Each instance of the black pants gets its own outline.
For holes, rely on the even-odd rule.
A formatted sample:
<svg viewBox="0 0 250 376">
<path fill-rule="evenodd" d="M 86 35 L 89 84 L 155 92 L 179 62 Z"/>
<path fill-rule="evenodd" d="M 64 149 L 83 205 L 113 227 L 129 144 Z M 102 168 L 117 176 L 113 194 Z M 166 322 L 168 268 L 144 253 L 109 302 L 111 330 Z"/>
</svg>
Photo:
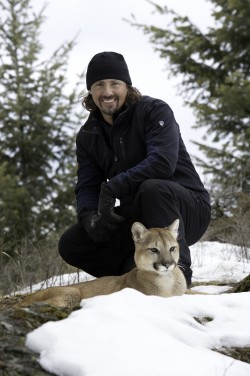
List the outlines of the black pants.
<svg viewBox="0 0 250 376">
<path fill-rule="evenodd" d="M 155 179 L 149 179 L 142 183 L 138 192 L 134 200 L 133 206 L 122 205 L 116 209 L 121 215 L 125 216 L 126 220 L 118 231 L 114 232 L 114 235 L 110 241 L 101 243 L 97 243 L 93 241 L 79 224 L 74 225 L 63 234 L 59 242 L 59 252 L 62 258 L 68 263 L 89 273 L 94 276 L 98 277 L 108 275 L 120 275 L 132 269 L 134 265 L 134 246 L 131 234 L 131 227 L 134 221 L 142 222 L 147 228 L 156 227 L 168 227 L 175 219 L 180 218 L 179 236 L 180 254 L 180 264 L 189 286 L 192 277 L 191 260 L 189 246 L 197 242 L 207 229 L 210 219 L 210 206 L 204 198 L 204 194 L 200 194 L 189 190 L 172 181 Z"/>
</svg>

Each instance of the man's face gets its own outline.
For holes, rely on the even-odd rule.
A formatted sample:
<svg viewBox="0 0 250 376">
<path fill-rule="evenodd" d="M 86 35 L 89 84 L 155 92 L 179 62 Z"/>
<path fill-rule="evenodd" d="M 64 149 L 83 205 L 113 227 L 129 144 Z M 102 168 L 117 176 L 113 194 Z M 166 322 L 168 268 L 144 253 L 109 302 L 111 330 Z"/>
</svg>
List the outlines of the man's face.
<svg viewBox="0 0 250 376">
<path fill-rule="evenodd" d="M 108 123 L 113 124 L 113 115 L 122 108 L 125 102 L 128 90 L 126 83 L 120 80 L 112 79 L 104 79 L 106 80 L 101 80 L 94 83 L 91 87 L 90 93 L 91 93 L 93 100 L 95 104 L 100 110 L 104 118 Z"/>
</svg>

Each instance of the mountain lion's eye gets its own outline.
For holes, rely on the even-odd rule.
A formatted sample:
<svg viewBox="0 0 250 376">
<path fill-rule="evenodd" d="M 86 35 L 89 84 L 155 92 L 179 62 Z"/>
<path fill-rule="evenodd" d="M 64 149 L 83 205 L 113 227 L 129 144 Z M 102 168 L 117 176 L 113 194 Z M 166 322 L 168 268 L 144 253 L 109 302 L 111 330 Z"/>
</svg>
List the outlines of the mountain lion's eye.
<svg viewBox="0 0 250 376">
<path fill-rule="evenodd" d="M 149 248 L 150 252 L 153 253 L 159 253 L 159 250 L 156 248 Z"/>
<path fill-rule="evenodd" d="M 176 247 L 175 246 L 171 246 L 173 247 L 170 247 L 169 251 L 172 252 L 174 251 Z"/>
</svg>

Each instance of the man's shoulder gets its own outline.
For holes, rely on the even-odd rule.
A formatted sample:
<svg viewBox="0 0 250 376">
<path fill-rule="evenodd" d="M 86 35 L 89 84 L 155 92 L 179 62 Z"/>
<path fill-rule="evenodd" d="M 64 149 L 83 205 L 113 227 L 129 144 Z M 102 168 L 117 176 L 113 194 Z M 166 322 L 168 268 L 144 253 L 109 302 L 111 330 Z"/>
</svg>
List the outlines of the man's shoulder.
<svg viewBox="0 0 250 376">
<path fill-rule="evenodd" d="M 161 102 L 162 100 L 158 98 L 153 97 L 146 95 L 142 95 L 138 103 L 146 104 L 153 103 L 160 101 Z"/>
<path fill-rule="evenodd" d="M 94 113 L 90 113 L 84 124 L 81 126 L 78 133 L 86 132 L 90 131 L 90 132 L 94 131 L 95 128 L 97 123 L 96 119 L 93 114 Z"/>
<path fill-rule="evenodd" d="M 161 112 L 163 111 L 168 113 L 172 113 L 173 112 L 171 108 L 164 100 L 158 98 L 150 97 L 152 96 L 147 96 L 143 95 L 137 103 L 135 113 L 139 114 L 138 115 L 143 113 L 146 116 L 152 112 L 153 111 Z"/>
<path fill-rule="evenodd" d="M 151 97 L 152 96 L 143 95 L 140 99 L 137 104 L 138 107 L 148 107 L 161 105 L 163 104 L 169 107 L 169 105 L 163 100 L 159 98 Z"/>
</svg>

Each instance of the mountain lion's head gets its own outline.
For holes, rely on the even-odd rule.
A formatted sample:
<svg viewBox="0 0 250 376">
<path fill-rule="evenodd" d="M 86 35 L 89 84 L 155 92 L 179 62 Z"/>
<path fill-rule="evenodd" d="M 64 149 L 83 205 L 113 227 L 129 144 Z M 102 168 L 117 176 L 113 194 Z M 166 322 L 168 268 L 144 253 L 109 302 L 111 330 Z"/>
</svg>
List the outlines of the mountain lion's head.
<svg viewBox="0 0 250 376">
<path fill-rule="evenodd" d="M 157 272 L 159 274 L 165 274 L 172 270 L 176 267 L 179 260 L 179 246 L 177 241 L 179 222 L 177 218 L 168 228 L 156 228 L 148 229 L 142 224 L 138 222 L 134 223 L 131 230 L 135 246 L 135 261 L 138 269 Z"/>
</svg>

